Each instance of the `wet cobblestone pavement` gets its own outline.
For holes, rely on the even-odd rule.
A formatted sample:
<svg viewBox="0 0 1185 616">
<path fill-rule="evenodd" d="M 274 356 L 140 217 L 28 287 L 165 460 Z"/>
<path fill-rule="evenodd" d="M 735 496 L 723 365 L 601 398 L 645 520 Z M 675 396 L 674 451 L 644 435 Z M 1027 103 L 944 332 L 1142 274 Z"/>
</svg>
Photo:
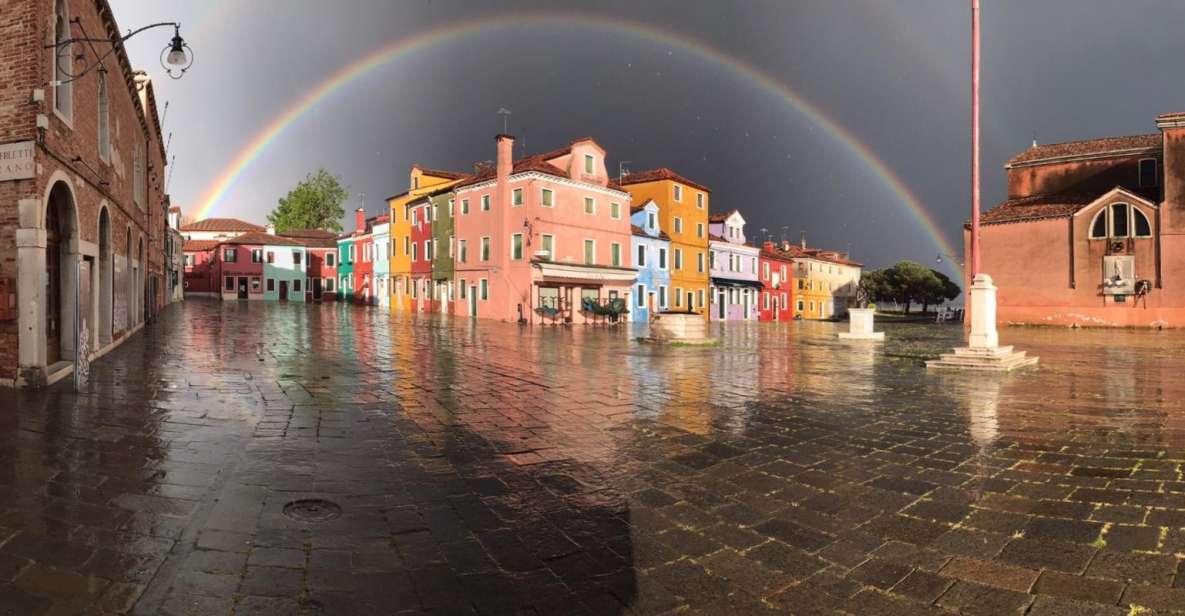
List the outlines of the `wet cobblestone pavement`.
<svg viewBox="0 0 1185 616">
<path fill-rule="evenodd" d="M 1185 611 L 1185 382 L 1178 367 L 1185 333 L 1005 330 L 1002 337 L 1042 357 L 1039 371 L 1005 376 L 927 374 L 920 360 L 954 345 L 958 328 L 890 325 L 885 345 L 840 343 L 831 324 L 797 323 L 728 326 L 721 348 L 663 348 L 631 343 L 629 328 L 521 329 L 511 324 L 393 318 L 379 310 L 346 306 L 244 305 L 196 300 L 172 308 L 140 335 L 94 366 L 92 388 L 0 393 L 0 614 L 765 614 L 1119 614 Z"/>
</svg>

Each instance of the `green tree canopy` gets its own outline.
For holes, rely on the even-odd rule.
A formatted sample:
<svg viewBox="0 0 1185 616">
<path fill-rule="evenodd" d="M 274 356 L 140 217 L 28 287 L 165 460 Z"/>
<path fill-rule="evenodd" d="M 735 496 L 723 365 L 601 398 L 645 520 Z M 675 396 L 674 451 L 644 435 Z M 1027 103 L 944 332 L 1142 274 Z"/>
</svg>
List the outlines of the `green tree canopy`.
<svg viewBox="0 0 1185 616">
<path fill-rule="evenodd" d="M 932 304 L 957 298 L 961 292 L 960 288 L 945 275 L 912 261 L 902 261 L 892 267 L 868 272 L 861 277 L 861 285 L 870 300 L 876 302 L 893 301 L 904 305 L 907 314 L 912 303 L 922 303 L 924 312 Z"/>
<path fill-rule="evenodd" d="M 278 205 L 266 218 L 276 227 L 277 233 L 293 229 L 317 228 L 338 231 L 342 230 L 340 220 L 344 214 L 343 205 L 349 197 L 348 188 L 342 185 L 340 178 L 331 174 L 323 168 L 314 173 L 310 174 L 285 196 L 278 201 Z"/>
</svg>

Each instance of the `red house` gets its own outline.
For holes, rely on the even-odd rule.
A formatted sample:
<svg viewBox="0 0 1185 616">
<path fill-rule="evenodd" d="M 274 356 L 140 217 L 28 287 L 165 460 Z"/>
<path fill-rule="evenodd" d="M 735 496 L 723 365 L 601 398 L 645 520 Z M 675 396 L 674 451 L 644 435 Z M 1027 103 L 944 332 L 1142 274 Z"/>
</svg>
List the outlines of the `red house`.
<svg viewBox="0 0 1185 616">
<path fill-rule="evenodd" d="M 1185 112 L 1158 116 L 1158 133 L 1030 147 L 1007 162 L 1008 199 L 981 216 L 982 271 L 992 276 L 997 287 L 998 320 L 1002 323 L 1102 326 L 1185 327 L 1185 283 L 1185 251 Z M 969 251 L 969 230 L 964 233 Z"/>
<path fill-rule="evenodd" d="M 431 201 L 425 196 L 407 203 L 408 219 L 411 223 L 411 275 L 413 287 L 411 297 L 413 310 L 417 312 L 432 312 L 437 310 L 432 293 L 433 287 L 432 266 L 435 256 L 435 246 L 433 240 L 431 213 Z"/>
<path fill-rule="evenodd" d="M 183 245 L 184 264 L 183 285 L 185 294 L 198 295 L 218 296 L 220 292 L 220 282 L 221 278 L 215 257 L 215 250 L 220 242 L 216 240 L 186 240 Z"/>
<path fill-rule="evenodd" d="M 777 249 L 772 242 L 766 241 L 759 255 L 759 279 L 763 287 L 759 293 L 758 304 L 758 321 L 787 321 L 793 319 L 794 313 L 791 278 L 793 269 L 793 262 L 791 258 Z"/>
</svg>

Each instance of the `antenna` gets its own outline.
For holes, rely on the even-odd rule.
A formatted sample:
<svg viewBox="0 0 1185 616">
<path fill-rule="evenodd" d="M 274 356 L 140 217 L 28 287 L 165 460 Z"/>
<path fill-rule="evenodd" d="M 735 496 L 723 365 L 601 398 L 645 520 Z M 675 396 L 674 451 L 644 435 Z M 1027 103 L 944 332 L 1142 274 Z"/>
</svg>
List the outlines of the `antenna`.
<svg viewBox="0 0 1185 616">
<path fill-rule="evenodd" d="M 503 107 L 497 111 L 497 115 L 498 114 L 503 116 L 503 134 L 509 134 L 508 124 L 511 111 Z"/>
<path fill-rule="evenodd" d="M 169 168 L 164 191 L 167 195 L 168 191 L 168 188 L 171 182 L 171 178 L 175 169 L 175 153 L 171 158 L 169 164 Z"/>
<path fill-rule="evenodd" d="M 163 109 L 162 116 L 160 124 L 163 128 L 167 119 L 167 115 L 169 107 L 169 101 L 165 101 Z"/>
<path fill-rule="evenodd" d="M 166 156 L 170 148 L 171 142 L 173 135 L 172 131 L 170 131 L 168 135 L 167 140 L 165 146 L 165 148 Z"/>
<path fill-rule="evenodd" d="M 770 240 L 770 236 L 768 232 L 768 228 L 763 227 L 759 229 L 761 233 L 764 237 L 765 241 L 769 241 Z"/>
<path fill-rule="evenodd" d="M 783 226 L 781 227 L 782 231 L 780 241 L 784 243 L 785 242 L 787 241 L 788 226 Z"/>
<path fill-rule="evenodd" d="M 633 161 L 624 160 L 619 162 L 619 181 L 625 177 L 629 172 L 627 168 L 626 170 L 626 166 Z"/>
</svg>

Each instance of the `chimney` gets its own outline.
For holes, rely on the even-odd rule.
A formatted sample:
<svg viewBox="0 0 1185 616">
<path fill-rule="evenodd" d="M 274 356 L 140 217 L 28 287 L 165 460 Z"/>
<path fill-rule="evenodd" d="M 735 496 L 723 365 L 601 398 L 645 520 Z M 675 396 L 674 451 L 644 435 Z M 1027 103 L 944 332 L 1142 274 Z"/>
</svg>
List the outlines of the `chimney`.
<svg viewBox="0 0 1185 616">
<path fill-rule="evenodd" d="M 775 252 L 775 246 L 773 242 L 768 239 L 764 241 L 763 250 L 767 252 Z"/>
<path fill-rule="evenodd" d="M 496 176 L 496 189 L 494 206 L 498 209 L 495 213 L 498 232 L 504 232 L 506 227 L 506 218 L 510 205 L 510 191 L 508 180 L 513 168 L 513 153 L 514 137 L 506 134 L 499 134 L 496 138 L 496 144 L 497 154 L 495 166 Z M 495 249 L 494 254 L 498 256 L 493 260 L 495 265 L 501 262 L 503 251 Z M 500 241 L 495 239 L 495 246 L 501 245 Z"/>
<path fill-rule="evenodd" d="M 509 135 L 501 134 L 496 137 L 497 150 L 496 169 L 496 174 L 500 194 L 505 183 L 513 168 L 513 151 L 514 137 Z"/>
<path fill-rule="evenodd" d="M 357 208 L 355 211 L 355 229 L 357 232 L 361 232 L 365 230 L 366 225 L 366 221 L 365 210 L 362 208 Z"/>
<path fill-rule="evenodd" d="M 800 234 L 800 246 L 804 251 L 807 247 L 805 236 L 805 231 L 801 231 Z"/>
<path fill-rule="evenodd" d="M 276 229 L 274 224 L 270 223 L 269 222 L 266 226 L 266 230 L 267 234 L 272 235 L 276 235 Z"/>
<path fill-rule="evenodd" d="M 789 252 L 790 248 L 790 244 L 788 240 L 783 239 L 782 242 L 782 250 L 788 252 Z"/>
</svg>

